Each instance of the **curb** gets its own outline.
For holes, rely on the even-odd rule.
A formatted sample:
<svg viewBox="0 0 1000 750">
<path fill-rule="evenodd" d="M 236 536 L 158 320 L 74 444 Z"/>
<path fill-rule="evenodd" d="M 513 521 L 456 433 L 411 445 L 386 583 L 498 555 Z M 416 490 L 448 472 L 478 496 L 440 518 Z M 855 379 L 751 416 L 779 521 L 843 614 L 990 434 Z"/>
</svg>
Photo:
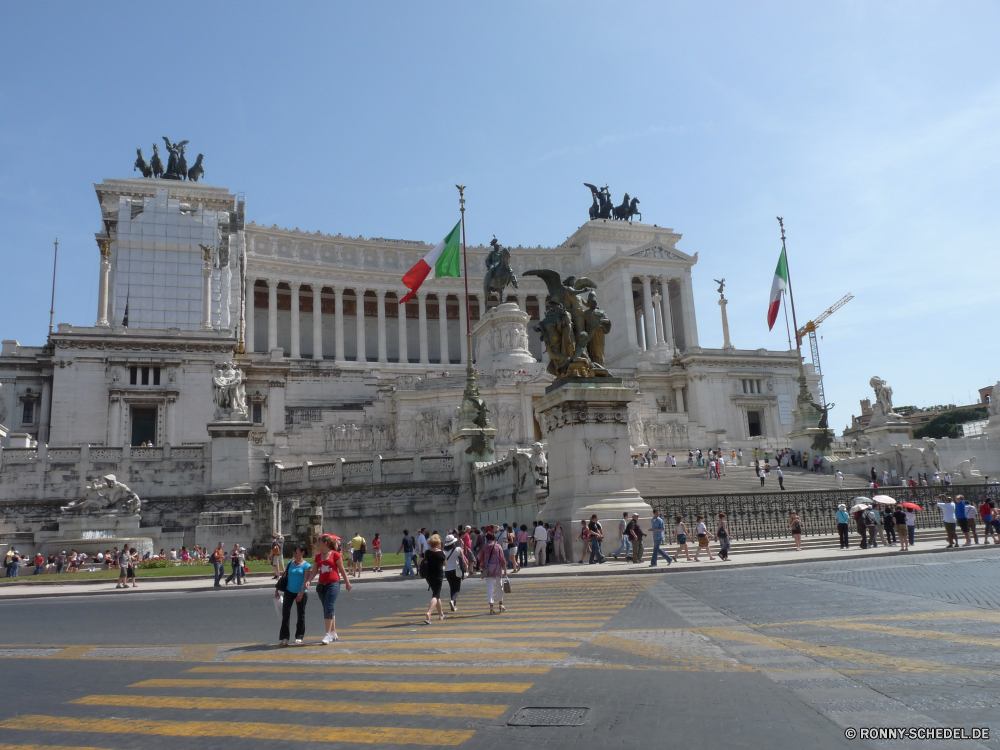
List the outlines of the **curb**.
<svg viewBox="0 0 1000 750">
<path fill-rule="evenodd" d="M 566 570 L 536 573 L 522 577 L 514 576 L 513 581 L 529 582 L 533 579 L 602 576 L 652 575 L 663 573 L 709 572 L 722 569 L 742 569 L 794 564 L 806 564 L 851 559 L 867 559 L 890 556 L 897 557 L 904 554 L 898 549 L 890 553 L 881 553 L 874 555 L 862 551 L 820 558 L 777 560 L 745 563 L 727 568 L 720 566 L 691 567 L 684 570 L 671 570 L 672 566 L 665 565 L 651 566 L 643 563 L 638 567 L 595 570 L 591 572 L 580 571 L 578 563 Z M 61 592 L 54 594 L 46 594 L 29 592 L 0 596 L 0 605 L 7 600 L 34 599 L 102 595 L 113 595 L 116 589 L 94 591 Z M 1000 545 L 980 545 L 967 548 L 949 549 L 943 548 L 907 551 L 906 556 L 971 551 L 983 551 L 993 548 L 1000 548 Z M 160 588 L 141 593 L 190 593 L 214 591 L 215 587 L 211 585 L 192 588 Z M 364 584 L 375 584 L 408 580 L 398 577 L 365 579 Z M 266 585 L 256 585 L 251 588 L 264 589 Z M 362 581 L 352 581 L 352 586 L 358 585 Z M 421 580 L 415 577 L 411 580 Z"/>
</svg>

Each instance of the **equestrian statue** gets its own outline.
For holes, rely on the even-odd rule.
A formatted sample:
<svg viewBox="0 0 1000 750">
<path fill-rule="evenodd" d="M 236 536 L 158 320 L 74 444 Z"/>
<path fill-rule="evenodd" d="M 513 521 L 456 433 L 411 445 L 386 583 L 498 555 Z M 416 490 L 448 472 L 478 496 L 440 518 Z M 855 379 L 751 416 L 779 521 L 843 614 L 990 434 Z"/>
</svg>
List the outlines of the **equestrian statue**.
<svg viewBox="0 0 1000 750">
<path fill-rule="evenodd" d="M 490 243 L 491 249 L 485 259 L 486 271 L 484 278 L 484 294 L 487 307 L 492 292 L 496 292 L 500 303 L 504 301 L 504 291 L 506 287 L 511 286 L 517 290 L 518 284 L 516 275 L 510 265 L 510 249 L 502 246 L 494 236 Z"/>
</svg>

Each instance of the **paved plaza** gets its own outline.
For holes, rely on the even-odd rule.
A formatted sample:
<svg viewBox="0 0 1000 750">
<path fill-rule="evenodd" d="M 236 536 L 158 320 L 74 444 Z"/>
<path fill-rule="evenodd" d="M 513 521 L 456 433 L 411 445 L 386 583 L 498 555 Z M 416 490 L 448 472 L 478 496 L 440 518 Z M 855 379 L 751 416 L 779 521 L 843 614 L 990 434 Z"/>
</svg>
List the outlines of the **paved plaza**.
<svg viewBox="0 0 1000 750">
<path fill-rule="evenodd" d="M 994 727 L 1000 689 L 997 625 L 1000 620 L 1000 583 L 994 583 L 998 551 L 982 547 L 949 554 L 892 555 L 727 569 L 673 569 L 669 574 L 515 578 L 505 613 L 489 616 L 481 580 L 466 581 L 456 614 L 428 627 L 420 625 L 428 594 L 419 580 L 362 585 L 338 598 L 338 643 L 320 646 L 321 616 L 315 602 L 309 603 L 306 642 L 302 647 L 276 648 L 277 622 L 268 587 L 206 591 L 115 594 L 0 601 L 0 654 L 8 692 L 0 708 L 0 748 L 173 748 L 180 738 L 190 748 L 291 748 L 375 743 L 387 747 L 432 745 L 503 749 L 522 744 L 558 748 L 627 748 L 667 741 L 688 747 L 856 747 L 867 743 L 845 739 L 845 731 L 860 727 Z M 527 707 L 586 708 L 583 725 L 564 727 L 511 726 Z M 934 747 L 939 741 L 903 741 L 902 746 Z M 1000 746 L 994 739 L 961 747 Z M 562 717 L 546 711 L 527 721 Z"/>
</svg>

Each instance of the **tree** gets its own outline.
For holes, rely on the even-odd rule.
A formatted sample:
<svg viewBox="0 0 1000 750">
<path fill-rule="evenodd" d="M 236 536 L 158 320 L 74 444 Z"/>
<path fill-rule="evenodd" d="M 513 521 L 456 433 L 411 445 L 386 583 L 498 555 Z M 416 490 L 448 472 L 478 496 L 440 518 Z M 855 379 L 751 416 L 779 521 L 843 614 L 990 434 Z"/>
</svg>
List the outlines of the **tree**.
<svg viewBox="0 0 1000 750">
<path fill-rule="evenodd" d="M 975 408 L 973 409 L 964 409 L 940 415 L 932 419 L 913 433 L 914 439 L 929 438 L 960 438 L 960 431 L 959 426 L 965 423 L 989 418 L 986 408 Z"/>
</svg>

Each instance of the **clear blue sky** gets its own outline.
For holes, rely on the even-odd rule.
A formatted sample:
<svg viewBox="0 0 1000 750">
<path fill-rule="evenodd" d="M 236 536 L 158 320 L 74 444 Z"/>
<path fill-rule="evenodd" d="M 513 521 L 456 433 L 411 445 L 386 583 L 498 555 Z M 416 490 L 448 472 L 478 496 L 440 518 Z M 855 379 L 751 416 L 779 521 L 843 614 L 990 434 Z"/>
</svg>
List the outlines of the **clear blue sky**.
<svg viewBox="0 0 1000 750">
<path fill-rule="evenodd" d="M 205 154 L 206 183 L 246 192 L 249 216 L 258 222 L 325 232 L 438 241 L 455 218 L 455 182 L 467 184 L 469 241 L 486 242 L 494 233 L 507 245 L 558 245 L 587 217 L 589 181 L 640 197 L 644 220 L 682 232 L 681 249 L 699 253 L 694 284 L 701 343 L 722 346 L 713 278 L 726 277 L 733 342 L 740 348 L 787 348 L 783 320 L 768 334 L 764 316 L 780 243 L 775 215 L 784 216 L 800 323 L 850 291 L 857 297 L 819 329 L 828 400 L 838 403 L 832 422 L 843 427 L 877 373 L 893 386 L 896 404 L 963 403 L 1000 376 L 995 334 L 1000 78 L 996 55 L 1000 8 L 991 2 L 677 3 L 170 3 L 9 3 L 0 34 L 0 212 L 4 278 L 0 336 L 40 345 L 47 327 L 53 237 L 61 239 L 56 320 L 91 326 L 96 312 L 98 206 L 90 183 L 131 175 L 137 145 L 148 151 L 163 136 L 190 140 L 189 152 Z"/>
</svg>

